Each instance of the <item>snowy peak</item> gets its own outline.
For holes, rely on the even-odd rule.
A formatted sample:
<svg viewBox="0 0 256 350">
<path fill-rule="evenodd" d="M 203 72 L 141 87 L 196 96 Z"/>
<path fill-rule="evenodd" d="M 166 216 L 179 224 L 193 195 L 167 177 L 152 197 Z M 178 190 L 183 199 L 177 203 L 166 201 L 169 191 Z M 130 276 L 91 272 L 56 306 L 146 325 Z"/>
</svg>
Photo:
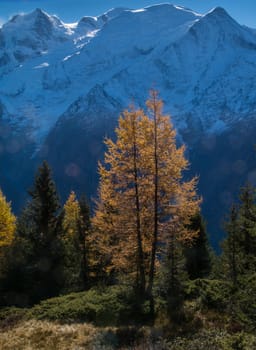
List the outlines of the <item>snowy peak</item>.
<svg viewBox="0 0 256 350">
<path fill-rule="evenodd" d="M 163 4 L 158 4 L 145 7 L 144 9 L 138 10 L 134 10 L 134 12 L 147 11 L 154 13 L 157 17 L 160 14 L 166 13 L 169 17 L 172 16 L 183 16 L 183 17 L 187 16 L 187 18 L 193 18 L 201 15 L 185 7 L 181 6 L 174 5 L 169 3 L 161 3 Z"/>
<path fill-rule="evenodd" d="M 164 22 L 170 26 L 175 27 L 179 25 L 185 24 L 187 22 L 194 21 L 202 16 L 186 8 L 166 3 L 167 4 L 161 4 L 150 6 L 141 9 L 126 11 L 131 13 L 136 18 L 140 18 L 141 20 L 145 20 L 149 22 L 152 21 L 152 24 L 161 26 L 161 22 Z"/>
<path fill-rule="evenodd" d="M 93 17 L 84 16 L 78 23 L 76 28 L 77 28 L 78 31 L 81 30 L 84 32 L 87 32 L 98 29 L 98 27 L 97 18 Z"/>
<path fill-rule="evenodd" d="M 216 7 L 209 11 L 206 15 L 207 16 L 211 15 L 217 17 L 222 18 L 222 19 L 226 17 L 231 18 L 227 12 L 224 8 L 217 6 L 219 7 Z"/>
<path fill-rule="evenodd" d="M 53 33 L 53 30 L 57 23 L 59 24 L 61 22 L 57 19 L 52 17 L 52 18 L 45 13 L 39 9 L 35 10 L 35 17 L 33 27 L 32 27 L 36 34 L 44 38 L 49 39 Z"/>
<path fill-rule="evenodd" d="M 117 17 L 123 13 L 125 11 L 130 10 L 127 8 L 119 7 L 117 8 L 113 8 L 109 10 L 102 15 L 99 16 L 98 19 L 99 22 L 105 23 Z"/>
<path fill-rule="evenodd" d="M 216 7 L 212 9 L 204 15 L 202 16 L 200 20 L 204 23 L 208 23 L 210 25 L 221 25 L 221 27 L 226 26 L 231 26 L 235 25 L 238 26 L 240 25 L 231 17 L 229 15 L 226 11 L 226 10 L 221 7 Z"/>
<path fill-rule="evenodd" d="M 4 35 L 12 37 L 14 41 L 19 39 L 19 37 L 24 37 L 29 35 L 36 35 L 38 40 L 52 40 L 53 37 L 63 36 L 63 35 L 67 34 L 67 28 L 56 15 L 49 15 L 41 9 L 37 8 L 32 12 L 28 14 L 19 14 L 15 16 L 9 21 L 2 26 L 2 32 Z"/>
<path fill-rule="evenodd" d="M 7 74 L 14 69 L 29 59 L 42 55 L 52 48 L 55 49 L 58 45 L 68 41 L 72 33 L 71 29 L 62 23 L 58 17 L 49 15 L 40 9 L 37 9 L 28 14 L 21 14 L 14 16 L 11 20 L 4 24 L 0 31 L 0 75 Z"/>
<path fill-rule="evenodd" d="M 242 28 L 242 26 L 237 23 L 226 11 L 224 8 L 220 7 L 216 7 L 211 10 L 202 17 L 202 21 L 206 21 L 210 24 L 218 26 L 220 28 L 225 29 L 230 31 L 235 29 Z"/>
<path fill-rule="evenodd" d="M 45 27 L 48 28 L 53 26 L 54 22 L 58 22 L 57 17 L 56 19 L 52 16 L 50 16 L 45 12 L 40 9 L 35 9 L 34 11 L 28 14 L 19 14 L 12 17 L 10 21 L 9 21 L 3 25 L 3 31 L 5 32 L 9 32 L 13 31 L 18 28 L 21 30 L 35 30 L 39 27 L 47 26 Z"/>
<path fill-rule="evenodd" d="M 246 96 L 251 96 L 254 90 L 255 70 L 256 35 L 253 31 L 241 26 L 227 14 L 223 8 L 218 7 L 203 15 L 184 7 L 167 4 L 161 4 L 134 10 L 123 8 L 114 8 L 97 17 L 84 17 L 77 23 L 65 24 L 58 18 L 38 9 L 29 14 L 15 16 L 0 29 L 0 71 L 2 103 L 13 117 L 17 115 L 24 119 L 24 105 L 34 103 L 36 112 L 33 134 L 37 140 L 39 134 L 45 137 L 58 119 L 69 107 L 82 96 L 90 100 L 92 110 L 104 100 L 103 91 L 125 107 L 133 96 L 138 104 L 143 103 L 148 90 L 155 85 L 165 100 L 168 111 L 176 116 L 177 126 L 184 129 L 191 124 L 190 113 L 195 116 L 193 122 L 201 125 L 203 130 L 209 130 L 215 123 L 216 116 L 220 115 L 225 123 L 241 114 L 237 102 L 241 93 L 238 92 L 237 81 L 246 80 L 242 93 Z M 244 61 L 248 66 L 245 80 Z M 206 101 L 213 105 L 205 108 Z M 256 100 L 253 95 L 249 101 Z M 25 119 L 24 124 L 28 125 Z"/>
<path fill-rule="evenodd" d="M 108 11 L 102 15 L 95 17 L 84 16 L 78 23 L 77 26 L 77 32 L 81 32 L 81 29 L 86 35 L 86 33 L 90 33 L 90 31 L 98 30 L 102 28 L 108 22 L 122 14 L 125 11 L 129 9 L 127 8 L 113 8 Z"/>
<path fill-rule="evenodd" d="M 110 57 L 117 54 L 125 55 L 124 60 L 131 58 L 138 54 L 146 55 L 156 50 L 160 47 L 177 40 L 184 35 L 192 24 L 202 16 L 190 10 L 168 4 L 161 4 L 134 10 L 111 10 L 110 14 L 117 13 L 119 14 L 107 22 L 91 43 L 91 51 L 95 52 L 98 51 L 103 52 Z M 102 60 L 102 56 L 97 54 L 93 57 L 97 61 Z"/>
<path fill-rule="evenodd" d="M 207 23 L 213 27 L 215 26 L 218 31 L 222 30 L 224 33 L 232 36 L 237 35 L 245 35 L 249 33 L 253 34 L 253 30 L 245 26 L 241 25 L 229 15 L 226 11 L 226 10 L 221 7 L 216 7 L 207 13 L 202 17 L 201 22 L 206 23 Z"/>
<path fill-rule="evenodd" d="M 211 45 L 216 46 L 224 45 L 224 41 L 228 45 L 233 46 L 234 49 L 239 42 L 243 41 L 250 42 L 255 42 L 256 38 L 252 31 L 236 22 L 222 7 L 216 7 L 211 10 L 203 16 L 190 27 L 189 34 L 193 35 L 196 39 L 202 41 L 200 43 L 208 41 L 207 47 Z"/>
</svg>

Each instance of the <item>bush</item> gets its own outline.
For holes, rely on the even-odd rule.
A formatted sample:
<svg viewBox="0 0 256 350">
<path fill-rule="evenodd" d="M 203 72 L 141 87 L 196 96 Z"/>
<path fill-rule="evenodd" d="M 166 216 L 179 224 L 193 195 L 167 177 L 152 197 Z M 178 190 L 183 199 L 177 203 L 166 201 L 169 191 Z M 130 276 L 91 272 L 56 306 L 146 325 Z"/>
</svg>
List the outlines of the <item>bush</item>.
<svg viewBox="0 0 256 350">
<path fill-rule="evenodd" d="M 168 350 L 185 350 L 189 349 L 198 350 L 250 350 L 256 348 L 256 337 L 250 334 L 243 333 L 243 332 L 233 335 L 229 334 L 225 331 L 209 330 L 204 330 L 190 337 L 175 337 L 172 341 L 168 343 Z"/>
<path fill-rule="evenodd" d="M 10 307 L 6 308 L 0 309 L 0 328 L 3 329 L 7 329 L 11 328 L 17 324 L 19 322 L 26 318 L 27 313 L 27 309 L 21 309 L 14 307 Z"/>
<path fill-rule="evenodd" d="M 191 298 L 194 299 L 199 298 L 202 305 L 208 308 L 212 308 L 221 311 L 225 310 L 229 303 L 229 299 L 231 291 L 231 285 L 227 282 L 219 280 L 201 279 L 196 279 L 198 280 L 191 281 L 187 284 L 187 288 L 186 292 L 187 298 Z"/>
<path fill-rule="evenodd" d="M 39 305 L 34 306 L 29 313 L 29 317 L 44 320 L 55 320 L 61 322 L 90 322 L 100 326 L 106 325 L 111 326 L 122 323 L 129 323 L 129 318 L 133 316 L 134 310 L 131 302 L 132 296 L 132 291 L 118 286 L 115 286 L 100 290 L 92 289 L 85 292 L 74 293 L 67 295 L 42 301 Z"/>
<path fill-rule="evenodd" d="M 236 300 L 235 310 L 238 318 L 242 323 L 246 324 L 249 328 L 255 329 L 256 323 L 256 303 L 255 299 L 256 283 L 256 274 L 251 274 L 248 276 L 244 276 L 241 286 L 238 290 L 235 296 Z"/>
<path fill-rule="evenodd" d="M 222 343 L 225 350 L 234 350 L 232 349 L 239 350 L 248 350 L 255 349 L 256 347 L 256 337 L 250 334 L 244 333 L 245 332 L 241 332 L 234 335 L 231 335 L 223 339 Z"/>
</svg>

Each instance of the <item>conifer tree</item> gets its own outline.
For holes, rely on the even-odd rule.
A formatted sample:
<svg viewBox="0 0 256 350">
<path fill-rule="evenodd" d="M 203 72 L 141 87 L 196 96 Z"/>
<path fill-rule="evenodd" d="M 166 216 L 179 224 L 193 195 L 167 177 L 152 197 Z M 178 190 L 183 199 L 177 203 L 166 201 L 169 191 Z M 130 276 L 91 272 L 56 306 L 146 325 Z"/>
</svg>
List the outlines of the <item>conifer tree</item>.
<svg viewBox="0 0 256 350">
<path fill-rule="evenodd" d="M 236 206 L 232 206 L 229 220 L 225 225 L 227 236 L 223 243 L 223 253 L 221 258 L 223 277 L 227 280 L 231 282 L 230 298 L 229 303 L 229 309 L 232 317 L 246 320 L 247 324 L 255 324 L 255 298 L 256 276 L 255 272 L 256 268 L 256 195 L 255 190 L 251 185 L 247 184 L 241 191 L 239 197 L 240 202 Z"/>
<path fill-rule="evenodd" d="M 242 266 L 243 272 L 250 271 L 255 271 L 256 267 L 256 194 L 255 190 L 251 185 L 247 184 L 241 191 L 239 198 L 241 203 L 240 205 L 238 219 L 238 224 L 240 233 L 239 238 L 239 244 L 241 252 L 243 256 L 242 262 Z"/>
<path fill-rule="evenodd" d="M 223 250 L 222 259 L 222 263 L 224 267 L 225 274 L 228 279 L 232 281 L 233 286 L 236 288 L 237 284 L 239 265 L 239 237 L 238 214 L 238 210 L 235 205 L 232 205 L 230 212 L 230 217 L 229 221 L 225 225 L 225 229 L 227 233 L 227 237 L 222 244 Z"/>
<path fill-rule="evenodd" d="M 192 217 L 189 226 L 190 229 L 199 233 L 189 244 L 184 247 L 184 251 L 186 262 L 186 268 L 188 275 L 190 279 L 204 278 L 208 276 L 211 270 L 211 260 L 209 244 L 206 230 L 206 226 L 204 221 L 200 212 L 197 212 L 195 216 Z"/>
<path fill-rule="evenodd" d="M 224 225 L 227 232 L 227 237 L 223 243 L 223 253 L 222 260 L 225 267 L 225 271 L 227 271 L 227 277 L 230 278 L 234 286 L 241 282 L 246 275 L 249 275 L 255 271 L 256 267 L 256 196 L 255 189 L 249 184 L 242 188 L 239 197 L 240 202 L 237 206 L 231 207 L 230 220 Z"/>
<path fill-rule="evenodd" d="M 83 283 L 83 288 L 88 290 L 90 281 L 89 278 L 89 252 L 90 248 L 89 244 L 90 222 L 90 209 L 86 198 L 83 194 L 79 199 L 80 213 L 79 228 L 78 226 L 79 232 L 79 236 L 80 248 L 82 253 L 81 266 L 81 271 Z"/>
<path fill-rule="evenodd" d="M 99 199 L 96 214 L 93 219 L 94 227 L 94 240 L 99 246 L 98 252 L 100 256 L 101 265 L 111 276 L 115 270 L 123 270 L 134 276 L 136 281 L 136 288 L 143 294 L 145 290 L 145 266 L 142 238 L 141 215 L 141 205 L 143 194 L 139 192 L 139 181 L 142 182 L 142 177 L 139 178 L 138 173 L 142 168 L 141 163 L 143 158 L 138 153 L 141 140 L 139 133 L 146 121 L 141 110 L 136 111 L 132 108 L 131 112 L 125 111 L 119 121 L 119 127 L 116 131 L 118 138 L 116 143 L 109 139 L 105 140 L 109 151 L 105 156 L 106 166 L 110 165 L 110 170 L 100 163 L 99 170 L 101 178 L 99 189 Z M 144 249 L 148 248 L 144 242 Z"/>
<path fill-rule="evenodd" d="M 186 263 L 183 251 L 183 244 L 177 239 L 177 235 L 175 234 L 170 237 L 167 253 L 163 263 L 162 282 L 161 294 L 164 300 L 166 300 L 168 317 L 171 317 L 172 321 L 178 322 L 183 319 L 183 305 L 185 293 L 184 292 L 184 287 L 185 283 L 188 279 L 185 263 Z"/>
<path fill-rule="evenodd" d="M 108 149 L 105 155 L 105 164 L 100 164 L 99 170 L 100 176 L 99 196 L 95 216 L 93 220 L 95 242 L 99 242 L 99 249 L 108 263 L 107 269 L 117 269 L 121 270 L 130 276 L 134 276 L 138 288 L 152 300 L 152 290 L 157 266 L 160 262 L 157 257 L 167 254 L 170 239 L 174 235 L 176 240 L 190 240 L 194 234 L 187 227 L 190 218 L 198 209 L 199 200 L 196 195 L 196 178 L 186 182 L 182 180 L 182 172 L 188 168 L 188 162 L 184 156 L 184 147 L 177 148 L 175 138 L 176 134 L 168 116 L 162 116 L 162 102 L 158 100 L 157 93 L 153 90 L 150 100 L 147 102 L 149 117 L 141 110 L 135 110 L 125 111 L 119 120 L 119 126 L 116 130 L 117 138 L 116 142 L 107 139 L 106 144 Z"/>
<path fill-rule="evenodd" d="M 89 227 L 89 210 L 84 198 L 79 202 L 76 198 L 76 194 L 72 191 L 64 206 L 63 231 L 63 235 L 62 237 L 65 249 L 65 280 L 66 290 L 71 291 L 80 290 L 88 287 L 88 269 L 87 254 L 86 237 Z"/>
<path fill-rule="evenodd" d="M 23 210 L 20 216 L 17 224 L 16 241 L 16 245 L 22 249 L 22 260 L 23 264 L 24 280 L 28 284 L 22 289 L 26 290 L 32 303 L 44 298 L 58 294 L 62 284 L 62 273 L 61 275 L 63 251 L 60 236 L 59 210 L 60 206 L 55 184 L 51 176 L 51 172 L 48 164 L 44 161 L 42 165 L 38 170 L 33 187 L 29 192 L 31 199 Z"/>
<path fill-rule="evenodd" d="M 191 240 L 195 232 L 185 227 L 198 207 L 199 201 L 196 197 L 195 191 L 197 179 L 195 177 L 190 181 L 186 182 L 182 180 L 182 172 L 188 168 L 188 162 L 184 155 L 185 147 L 176 148 L 176 133 L 171 123 L 169 116 L 162 115 L 163 102 L 158 99 L 158 93 L 153 90 L 150 93 L 150 98 L 146 103 L 148 109 L 148 113 L 151 118 L 152 130 L 152 135 L 147 142 L 147 147 L 152 150 L 143 155 L 147 160 L 153 180 L 152 192 L 153 212 L 153 233 L 151 243 L 151 252 L 149 276 L 148 289 L 148 293 L 151 304 L 151 314 L 154 309 L 152 291 L 154 280 L 158 245 L 163 246 L 166 242 L 167 247 L 165 255 L 171 259 L 174 255 L 175 248 L 171 246 L 177 241 L 182 241 Z"/>
</svg>

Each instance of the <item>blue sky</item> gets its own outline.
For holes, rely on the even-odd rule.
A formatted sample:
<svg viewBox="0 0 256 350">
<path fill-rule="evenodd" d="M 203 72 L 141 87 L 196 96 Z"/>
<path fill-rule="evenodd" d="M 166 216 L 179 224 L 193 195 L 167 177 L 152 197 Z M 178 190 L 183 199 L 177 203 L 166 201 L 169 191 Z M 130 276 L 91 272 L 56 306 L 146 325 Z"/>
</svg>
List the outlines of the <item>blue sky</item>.
<svg viewBox="0 0 256 350">
<path fill-rule="evenodd" d="M 98 15 L 113 7 L 121 7 L 138 8 L 162 2 L 168 2 L 170 1 L 158 0 L 0 0 L 0 23 L 5 22 L 12 15 L 22 12 L 29 12 L 38 7 L 43 9 L 49 13 L 58 15 L 64 22 L 72 22 L 76 21 L 85 15 Z M 233 17 L 240 23 L 256 28 L 256 0 L 173 0 L 172 3 L 190 8 L 200 13 L 204 13 L 216 6 L 223 6 L 229 13 Z"/>
</svg>

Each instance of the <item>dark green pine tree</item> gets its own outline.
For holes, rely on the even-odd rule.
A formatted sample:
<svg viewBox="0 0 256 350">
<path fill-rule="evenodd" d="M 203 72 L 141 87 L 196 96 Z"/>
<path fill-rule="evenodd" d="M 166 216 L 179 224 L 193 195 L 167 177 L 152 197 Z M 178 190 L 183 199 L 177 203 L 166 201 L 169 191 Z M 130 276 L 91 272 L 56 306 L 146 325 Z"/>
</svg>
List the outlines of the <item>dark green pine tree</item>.
<svg viewBox="0 0 256 350">
<path fill-rule="evenodd" d="M 247 184 L 243 189 L 242 187 L 239 197 L 239 204 L 236 206 L 232 206 L 229 220 L 225 225 L 225 229 L 227 233 L 227 236 L 222 245 L 223 249 L 222 260 L 223 268 L 226 272 L 225 276 L 232 281 L 233 285 L 237 285 L 238 282 L 242 282 L 243 278 L 248 275 L 255 272 L 256 268 L 256 196 L 255 189 L 251 186 Z"/>
<path fill-rule="evenodd" d="M 21 244 L 24 267 L 23 267 L 25 285 L 23 289 L 28 292 L 30 304 L 36 302 L 42 299 L 57 295 L 62 285 L 62 269 L 63 249 L 60 237 L 61 225 L 61 216 L 58 215 L 60 207 L 59 200 L 54 182 L 51 175 L 51 171 L 45 160 L 42 165 L 38 170 L 33 187 L 29 192 L 31 199 L 23 211 L 18 221 L 16 237 L 16 241 Z"/>
<path fill-rule="evenodd" d="M 182 246 L 182 244 L 175 239 L 174 234 L 169 243 L 169 247 L 167 257 L 167 272 L 165 277 L 166 281 L 165 286 L 166 284 L 166 296 L 168 315 L 170 316 L 171 320 L 178 323 L 183 320 L 184 316 L 183 308 L 184 298 L 184 283 L 187 279 L 187 274 L 185 270 L 185 261 Z"/>
<path fill-rule="evenodd" d="M 239 198 L 241 203 L 239 209 L 237 224 L 239 229 L 238 243 L 239 245 L 241 264 L 242 273 L 252 272 L 256 270 L 256 194 L 255 190 L 251 185 L 247 184 L 241 191 Z"/>
<path fill-rule="evenodd" d="M 88 289 L 89 285 L 88 256 L 88 247 L 89 249 L 88 235 L 90 224 L 89 208 L 84 195 L 78 202 L 75 192 L 72 190 L 63 208 L 63 227 L 62 240 L 65 251 L 64 265 L 65 275 L 65 286 L 64 291 L 67 292 L 78 291 Z"/>
<path fill-rule="evenodd" d="M 204 278 L 208 276 L 211 270 L 211 257 L 208 239 L 206 230 L 206 226 L 204 221 L 200 212 L 198 212 L 195 216 L 191 218 L 191 222 L 189 226 L 189 230 L 198 231 L 198 235 L 194 238 L 190 245 L 184 248 L 184 253 L 186 261 L 186 270 L 190 279 Z"/>
<path fill-rule="evenodd" d="M 236 295 L 239 308 L 246 317 L 253 328 L 255 329 L 256 319 L 256 306 L 255 302 L 256 286 L 256 209 L 256 194 L 255 189 L 251 185 L 247 185 L 241 190 L 240 199 L 241 204 L 239 209 L 238 222 L 239 238 L 238 242 L 239 250 L 239 266 L 238 283 L 239 289 Z"/>
<path fill-rule="evenodd" d="M 228 280 L 232 280 L 233 287 L 237 287 L 238 272 L 239 274 L 240 257 L 239 255 L 240 251 L 239 246 L 240 234 L 239 230 L 238 217 L 238 208 L 233 204 L 230 211 L 230 217 L 228 222 L 226 222 L 224 227 L 227 234 L 226 238 L 222 244 L 223 252 L 221 259 L 222 265 L 222 271 Z"/>
<path fill-rule="evenodd" d="M 256 195 L 255 190 L 251 185 L 246 185 L 241 191 L 239 196 L 240 202 L 238 206 L 231 209 L 230 219 L 225 226 L 227 233 L 227 237 L 223 243 L 223 253 L 221 258 L 223 277 L 232 283 L 232 289 L 230 295 L 229 308 L 233 317 L 245 320 L 247 324 L 255 328 L 256 316 L 255 294 L 256 292 L 256 223 Z"/>
<path fill-rule="evenodd" d="M 86 198 L 85 195 L 82 195 L 79 200 L 80 212 L 80 218 L 78 226 L 79 232 L 79 236 L 80 248 L 82 253 L 82 257 L 81 261 L 82 261 L 81 271 L 84 288 L 84 289 L 88 289 L 90 281 L 89 280 L 89 259 L 88 255 L 89 251 L 89 241 L 88 237 L 90 229 L 90 209 Z"/>
<path fill-rule="evenodd" d="M 188 276 L 185 267 L 185 259 L 183 250 L 183 243 L 178 240 L 176 232 L 179 229 L 175 226 L 173 226 L 173 230 L 169 240 L 168 245 L 167 254 L 163 258 L 159 277 L 159 281 L 158 286 L 159 290 L 158 292 L 166 303 L 166 309 L 168 317 L 174 322 L 178 323 L 182 321 L 184 317 L 184 308 L 183 308 L 185 297 L 185 286 Z"/>
</svg>

